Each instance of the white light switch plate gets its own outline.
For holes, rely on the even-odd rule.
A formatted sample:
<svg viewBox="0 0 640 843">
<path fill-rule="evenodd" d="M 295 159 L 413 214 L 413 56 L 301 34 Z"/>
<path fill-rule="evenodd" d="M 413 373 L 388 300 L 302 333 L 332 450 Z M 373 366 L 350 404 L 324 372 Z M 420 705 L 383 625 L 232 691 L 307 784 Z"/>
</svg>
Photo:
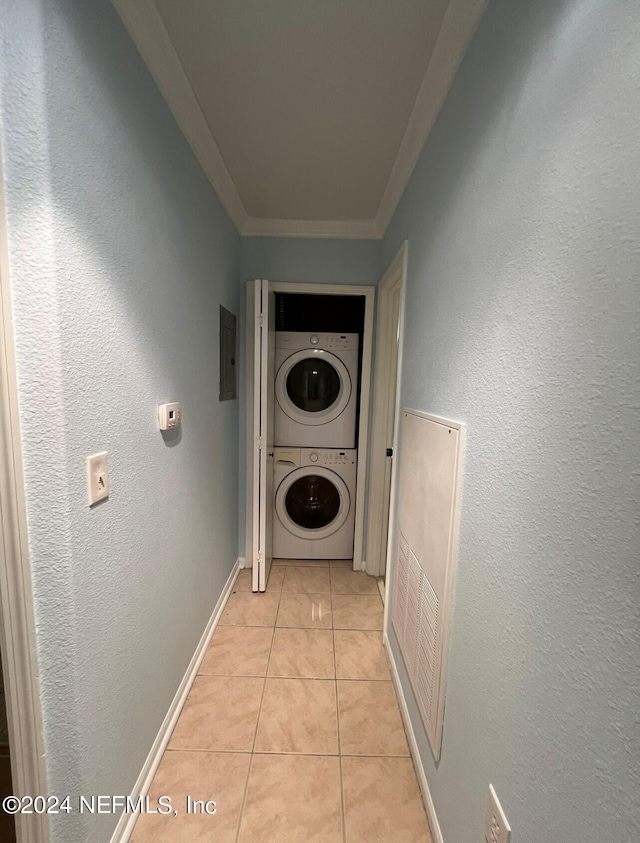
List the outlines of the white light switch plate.
<svg viewBox="0 0 640 843">
<path fill-rule="evenodd" d="M 490 784 L 489 791 L 489 802 L 487 810 L 485 829 L 485 838 L 488 843 L 509 843 L 510 839 L 511 830 L 505 814 L 499 801 L 494 788 Z"/>
<path fill-rule="evenodd" d="M 89 507 L 109 496 L 109 480 L 108 475 L 107 452 L 102 452 L 88 457 L 86 462 L 87 470 L 88 497 Z"/>
</svg>

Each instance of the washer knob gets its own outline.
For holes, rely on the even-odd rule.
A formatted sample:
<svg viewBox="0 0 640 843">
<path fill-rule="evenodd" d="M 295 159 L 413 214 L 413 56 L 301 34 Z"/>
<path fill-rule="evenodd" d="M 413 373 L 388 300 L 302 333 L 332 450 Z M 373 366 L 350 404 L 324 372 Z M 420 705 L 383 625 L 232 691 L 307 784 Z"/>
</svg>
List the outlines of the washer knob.
<svg viewBox="0 0 640 843">
<path fill-rule="evenodd" d="M 314 452 L 311 452 L 309 456 L 309 460 L 314 463 L 318 461 L 318 454 Z"/>
<path fill-rule="evenodd" d="M 313 336 L 310 336 L 310 343 L 313 345 L 317 345 L 319 342 L 319 337 L 315 335 L 311 335 Z"/>
</svg>

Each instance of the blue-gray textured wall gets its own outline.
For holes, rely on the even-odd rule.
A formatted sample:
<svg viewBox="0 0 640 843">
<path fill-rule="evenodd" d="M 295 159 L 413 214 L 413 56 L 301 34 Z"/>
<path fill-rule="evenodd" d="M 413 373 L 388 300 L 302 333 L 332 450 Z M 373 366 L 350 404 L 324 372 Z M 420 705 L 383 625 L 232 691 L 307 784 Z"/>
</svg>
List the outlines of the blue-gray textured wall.
<svg viewBox="0 0 640 843">
<path fill-rule="evenodd" d="M 0 96 L 12 286 L 31 557 L 35 594 L 50 793 L 126 794 L 134 783 L 237 556 L 238 510 L 238 401 L 218 403 L 218 304 L 238 313 L 240 239 L 175 122 L 109 0 L 2 0 L 0 7 Z M 52 817 L 55 843 L 108 840 L 117 818 L 73 815 Z M 111 495 L 91 511 L 86 500 L 85 456 L 104 449 L 109 452 Z M 157 404 L 171 399 L 183 402 L 182 436 L 166 443 L 157 428 Z"/>
<path fill-rule="evenodd" d="M 357 240 L 257 237 L 242 237 L 241 273 L 243 281 L 261 278 L 281 282 L 300 282 L 320 284 L 375 285 L 379 279 L 382 246 L 380 240 Z"/>
<path fill-rule="evenodd" d="M 468 423 L 468 437 L 442 756 L 437 765 L 418 726 L 422 753 L 445 843 L 481 841 L 489 783 L 493 781 L 511 823 L 513 843 L 637 843 L 640 825 L 640 584 L 638 511 L 640 468 L 638 440 L 640 305 L 640 4 L 621 0 L 491 0 L 384 240 L 384 265 L 390 261 L 404 237 L 410 239 L 402 404 Z"/>
</svg>

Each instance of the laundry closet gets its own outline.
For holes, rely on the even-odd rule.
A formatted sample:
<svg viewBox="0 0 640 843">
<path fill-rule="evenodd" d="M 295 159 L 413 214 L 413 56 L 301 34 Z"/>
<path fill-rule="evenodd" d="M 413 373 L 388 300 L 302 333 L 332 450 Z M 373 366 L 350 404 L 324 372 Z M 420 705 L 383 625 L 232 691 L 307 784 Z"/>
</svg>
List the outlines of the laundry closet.
<svg viewBox="0 0 640 843">
<path fill-rule="evenodd" d="M 364 498 L 363 494 L 371 360 L 373 288 L 328 286 L 275 284 L 263 281 L 249 285 L 247 324 L 254 326 L 253 338 L 248 336 L 247 398 L 251 419 L 247 451 L 251 459 L 248 474 L 249 481 L 247 547 L 253 554 L 253 591 L 265 589 L 271 561 L 278 558 L 308 560 L 345 559 L 361 561 Z"/>
</svg>

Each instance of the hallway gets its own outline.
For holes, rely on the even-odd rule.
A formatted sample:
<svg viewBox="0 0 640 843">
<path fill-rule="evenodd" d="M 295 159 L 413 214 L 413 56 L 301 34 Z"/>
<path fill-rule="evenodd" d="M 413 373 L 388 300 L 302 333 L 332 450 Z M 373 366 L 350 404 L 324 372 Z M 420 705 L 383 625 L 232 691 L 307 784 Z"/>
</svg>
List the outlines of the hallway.
<svg viewBox="0 0 640 843">
<path fill-rule="evenodd" d="M 358 843 L 377 839 L 390 843 L 432 843 L 381 639 L 383 612 L 376 579 L 351 570 L 351 561 L 310 562 L 275 560 L 266 594 L 252 594 L 249 568 L 241 571 L 150 789 L 151 808 L 158 797 L 168 794 L 179 817 L 147 814 L 138 820 L 132 843 L 183 843 L 241 841 L 312 841 Z M 193 799 L 216 801 L 216 814 L 183 814 L 187 794 Z"/>
<path fill-rule="evenodd" d="M 630 843 L 640 842 L 640 519 L 640 3 L 585 0 L 356 0 L 272 4 L 211 0 L 0 0 L 0 634 L 13 784 L 0 825 L 15 823 L 17 843 L 273 842 L 480 843 Z M 23 812 L 30 799 L 69 795 L 71 810 Z M 320 421 L 305 445 L 287 432 L 288 421 Z M 349 413 L 349 435 L 316 438 Z M 432 437 L 418 438 L 417 418 L 433 422 Z M 216 813 L 186 812 L 187 795 Z M 161 796 L 174 798 L 165 815 L 153 812 Z M 314 366 L 332 354 L 345 369 Z M 385 572 L 384 608 L 375 578 Z M 84 810 L 91 796 L 108 803 Z"/>
</svg>

